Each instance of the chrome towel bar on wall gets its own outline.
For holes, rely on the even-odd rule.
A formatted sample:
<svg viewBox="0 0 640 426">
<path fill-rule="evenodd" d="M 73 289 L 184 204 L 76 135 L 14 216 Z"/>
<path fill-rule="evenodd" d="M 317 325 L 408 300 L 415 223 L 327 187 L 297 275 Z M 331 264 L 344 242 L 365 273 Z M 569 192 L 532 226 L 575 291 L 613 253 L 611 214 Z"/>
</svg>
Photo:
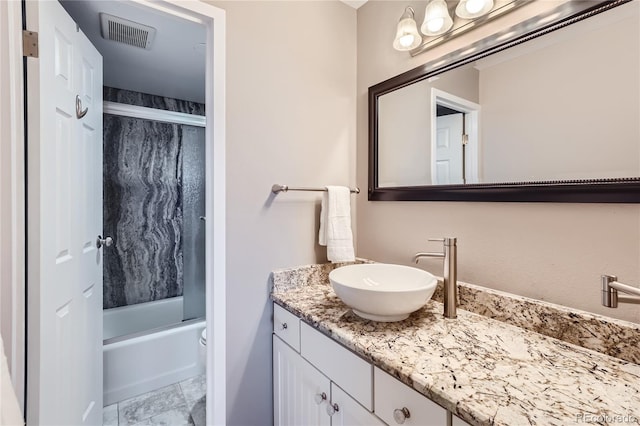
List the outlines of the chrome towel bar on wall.
<svg viewBox="0 0 640 426">
<path fill-rule="evenodd" d="M 297 187 L 291 187 L 287 185 L 275 184 L 272 187 L 272 192 L 276 194 L 281 192 L 296 191 L 306 191 L 321 192 L 328 190 L 325 188 L 319 188 Z M 356 194 L 360 193 L 360 189 L 357 187 L 353 188 L 350 188 L 350 192 Z"/>
</svg>

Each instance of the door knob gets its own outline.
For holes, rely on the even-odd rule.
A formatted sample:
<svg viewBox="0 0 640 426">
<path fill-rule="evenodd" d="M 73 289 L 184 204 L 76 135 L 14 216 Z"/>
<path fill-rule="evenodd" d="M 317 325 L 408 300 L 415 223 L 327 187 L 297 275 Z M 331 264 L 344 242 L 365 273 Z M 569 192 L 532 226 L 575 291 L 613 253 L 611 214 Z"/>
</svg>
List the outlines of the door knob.
<svg viewBox="0 0 640 426">
<path fill-rule="evenodd" d="M 82 106 L 82 102 L 79 95 L 77 95 L 76 98 L 76 115 L 78 119 L 82 119 L 87 113 L 88 111 L 88 107 L 83 110 Z"/>
<path fill-rule="evenodd" d="M 108 236 L 104 238 L 103 239 L 101 235 L 98 235 L 96 243 L 96 247 L 99 249 L 103 247 L 103 246 L 108 247 L 110 247 L 113 243 L 113 238 Z"/>
</svg>

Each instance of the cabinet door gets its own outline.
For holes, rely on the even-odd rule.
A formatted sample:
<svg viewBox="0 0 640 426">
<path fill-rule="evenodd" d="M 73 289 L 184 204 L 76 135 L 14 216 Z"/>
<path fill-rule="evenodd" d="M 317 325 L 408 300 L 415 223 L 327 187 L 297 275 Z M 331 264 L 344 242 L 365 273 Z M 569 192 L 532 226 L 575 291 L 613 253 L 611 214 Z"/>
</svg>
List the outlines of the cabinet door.
<svg viewBox="0 0 640 426">
<path fill-rule="evenodd" d="M 284 342 L 274 335 L 273 340 L 273 370 L 274 402 L 274 425 L 279 426 L 330 426 L 330 418 L 326 410 L 327 402 L 330 395 L 330 381 Z M 327 399 L 320 399 L 324 393 Z"/>
<path fill-rule="evenodd" d="M 331 416 L 331 426 L 384 426 L 385 424 L 346 393 L 339 387 L 335 383 L 331 383 L 331 397 L 329 413 L 334 412 Z"/>
</svg>

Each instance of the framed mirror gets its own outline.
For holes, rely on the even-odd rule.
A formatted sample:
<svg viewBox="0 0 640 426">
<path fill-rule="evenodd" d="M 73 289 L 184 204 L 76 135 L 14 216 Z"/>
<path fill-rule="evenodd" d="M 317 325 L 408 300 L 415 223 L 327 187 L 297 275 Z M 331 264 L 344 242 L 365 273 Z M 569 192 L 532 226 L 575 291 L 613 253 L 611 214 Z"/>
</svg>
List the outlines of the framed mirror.
<svg viewBox="0 0 640 426">
<path fill-rule="evenodd" d="M 543 16 L 537 16 L 466 48 L 375 85 L 369 88 L 369 200 L 446 201 L 589 202 L 640 203 L 640 4 L 626 0 L 562 2 Z"/>
</svg>

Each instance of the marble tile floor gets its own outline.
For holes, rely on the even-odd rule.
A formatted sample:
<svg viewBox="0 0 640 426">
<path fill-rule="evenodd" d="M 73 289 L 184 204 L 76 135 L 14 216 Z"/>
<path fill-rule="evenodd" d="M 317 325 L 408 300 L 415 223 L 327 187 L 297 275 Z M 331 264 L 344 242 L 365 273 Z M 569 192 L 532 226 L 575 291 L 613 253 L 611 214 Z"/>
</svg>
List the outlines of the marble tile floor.
<svg viewBox="0 0 640 426">
<path fill-rule="evenodd" d="M 192 425 L 196 426 L 205 425 L 205 409 L 206 387 L 205 375 L 199 375 L 177 383 L 104 407 L 103 416 L 103 426 L 173 426 Z"/>
</svg>

